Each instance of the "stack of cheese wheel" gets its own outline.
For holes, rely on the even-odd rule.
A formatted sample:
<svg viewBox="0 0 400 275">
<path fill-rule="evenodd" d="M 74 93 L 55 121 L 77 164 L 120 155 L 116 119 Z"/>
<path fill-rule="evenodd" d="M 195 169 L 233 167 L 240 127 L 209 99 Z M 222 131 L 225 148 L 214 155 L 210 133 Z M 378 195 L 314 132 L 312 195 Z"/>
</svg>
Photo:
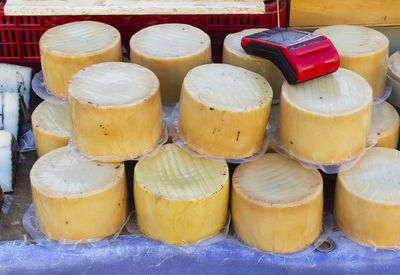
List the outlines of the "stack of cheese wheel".
<svg viewBox="0 0 400 275">
<path fill-rule="evenodd" d="M 360 26 L 340 25 L 321 27 L 314 32 L 327 36 L 332 41 L 340 56 L 340 67 L 345 68 L 357 73 L 367 80 L 373 90 L 373 97 L 376 98 L 383 94 L 386 81 L 386 77 L 388 65 L 388 61 L 389 41 L 385 35 L 373 29 Z"/>
<path fill-rule="evenodd" d="M 225 64 L 210 64 L 197 67 L 191 70 L 184 79 L 180 103 L 178 128 L 179 134 L 187 146 L 198 153 L 210 156 L 235 159 L 245 157 L 253 154 L 259 150 L 262 143 L 272 101 L 272 89 L 266 80 L 260 75 L 239 67 Z"/>
<path fill-rule="evenodd" d="M 229 173 L 227 164 L 223 162 L 212 161 L 207 159 L 193 157 L 174 144 L 167 144 L 162 146 L 157 155 L 140 160 L 135 167 L 134 176 L 134 199 L 138 225 L 141 231 L 150 237 L 170 244 L 185 244 L 192 243 L 211 236 L 217 234 L 225 224 L 227 213 L 229 197 Z"/>
<path fill-rule="evenodd" d="M 392 88 L 392 92 L 391 95 L 388 100 L 390 103 L 399 108 L 400 108 L 400 50 L 390 56 L 389 60 L 388 77 L 388 81 Z"/>
<path fill-rule="evenodd" d="M 103 23 L 91 21 L 80 21 L 57 26 L 46 31 L 42 36 L 39 43 L 42 67 L 46 88 L 56 96 L 67 97 L 68 89 L 68 82 L 74 74 L 85 67 L 102 62 L 115 61 L 122 61 L 122 56 L 121 37 L 117 29 L 109 25 Z"/>
<path fill-rule="evenodd" d="M 188 71 L 197 66 L 204 64 L 211 63 L 211 44 L 209 36 L 200 29 L 184 24 L 162 24 L 148 27 L 139 31 L 133 35 L 130 41 L 130 54 L 131 62 L 141 65 L 148 68 L 156 74 L 160 81 L 162 101 L 165 104 L 170 104 L 179 101 L 180 92 L 183 80 Z"/>
<path fill-rule="evenodd" d="M 80 71 L 72 77 L 69 86 L 69 109 L 71 120 L 73 141 L 77 148 L 85 155 L 103 161 L 119 161 L 136 157 L 154 148 L 157 144 L 162 134 L 162 114 L 158 80 L 154 73 L 142 66 L 130 63 L 116 62 L 106 62 L 88 67 Z"/>
<path fill-rule="evenodd" d="M 400 243 L 400 192 L 399 188 L 400 182 L 400 152 L 394 149 L 377 147 L 369 150 L 357 164 L 349 170 L 338 174 L 335 194 L 334 209 L 335 220 L 340 229 L 350 238 L 365 245 L 381 248 L 399 247 Z"/>
<path fill-rule="evenodd" d="M 30 173 L 33 201 L 41 232 L 48 238 L 64 241 L 73 241 L 102 238 L 117 232 L 123 224 L 127 216 L 127 195 L 124 163 L 101 163 L 85 159 L 75 150 L 71 150 L 66 147 L 61 147 L 48 153 L 42 157 L 34 164 Z"/>
<path fill-rule="evenodd" d="M 281 72 L 273 63 L 266 59 L 258 56 L 250 55 L 245 52 L 241 46 L 241 41 L 242 37 L 253 34 L 259 32 L 267 30 L 268 29 L 248 29 L 232 34 L 230 34 L 225 38 L 223 48 L 223 63 L 229 64 L 241 67 L 262 75 L 269 83 L 271 85 L 273 92 L 273 99 L 278 100 L 280 96 L 281 89 L 283 82 L 285 79 Z"/>
<path fill-rule="evenodd" d="M 377 139 L 376 147 L 380 147 L 397 148 L 398 141 L 399 137 L 399 133 L 400 121 L 399 115 L 393 106 L 386 102 L 381 102 L 383 103 L 373 105 L 373 109 L 371 123 L 370 128 L 369 135 L 371 139 Z"/>
<path fill-rule="evenodd" d="M 307 170 L 295 161 L 275 153 L 264 155 L 256 161 L 240 164 L 236 169 L 232 178 L 232 189 L 231 206 L 234 229 L 239 238 L 249 245 L 265 251 L 277 253 L 289 253 L 298 251 L 309 245 L 319 236 L 322 225 L 323 203 L 323 183 L 321 174 L 316 170 Z"/>
<path fill-rule="evenodd" d="M 57 148 L 65 146 L 68 144 L 71 129 L 68 111 L 68 106 L 59 104 L 55 104 L 45 101 L 39 104 L 32 114 L 32 126 L 36 150 L 39 157 Z"/>
<path fill-rule="evenodd" d="M 295 85 L 289 85 L 286 81 L 283 85 L 280 106 L 280 144 L 290 154 L 302 159 L 312 161 L 319 164 L 340 164 L 343 160 L 350 159 L 359 154 L 363 151 L 367 143 L 372 111 L 372 90 L 367 81 L 355 73 L 345 69 L 340 68 L 335 72 L 328 75 Z"/>
</svg>

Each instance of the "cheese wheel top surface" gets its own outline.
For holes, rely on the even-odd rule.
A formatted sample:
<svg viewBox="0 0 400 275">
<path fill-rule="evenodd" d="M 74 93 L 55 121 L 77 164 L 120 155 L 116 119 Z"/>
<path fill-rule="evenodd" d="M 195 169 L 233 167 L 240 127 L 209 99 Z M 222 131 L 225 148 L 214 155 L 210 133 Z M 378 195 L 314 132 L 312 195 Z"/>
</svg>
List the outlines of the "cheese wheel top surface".
<svg viewBox="0 0 400 275">
<path fill-rule="evenodd" d="M 308 112 L 313 112 L 322 115 L 339 115 L 354 111 L 364 107 L 372 101 L 372 88 L 364 78 L 353 72 L 343 68 L 339 68 L 336 72 L 295 85 L 290 85 L 285 81 L 282 88 L 282 92 L 288 101 L 289 101 Z"/>
<path fill-rule="evenodd" d="M 352 193 L 367 200 L 385 204 L 400 204 L 400 151 L 395 149 L 380 147 L 374 147 L 367 151 L 361 160 L 357 164 L 347 171 L 339 173 L 340 180 L 344 187 Z"/>
<path fill-rule="evenodd" d="M 261 204 L 270 205 L 287 205 L 296 204 L 303 201 L 306 201 L 314 197 L 322 187 L 322 178 L 320 174 L 317 170 L 307 170 L 295 161 L 275 153 L 270 153 L 265 155 L 253 162 L 247 162 L 239 165 L 234 172 L 232 180 L 234 187 L 247 199 L 255 201 Z"/>
<path fill-rule="evenodd" d="M 371 122 L 369 134 L 378 135 L 386 131 L 393 129 L 394 126 L 399 127 L 400 120 L 397 112 L 393 106 L 386 102 L 382 102 L 382 103 L 374 105 L 373 104 L 373 108 Z"/>
<path fill-rule="evenodd" d="M 71 150 L 66 147 L 62 147 L 46 154 L 37 160 L 33 166 L 31 172 L 31 184 L 43 192 L 50 196 L 59 197 L 77 197 L 90 195 L 107 189 L 114 183 L 113 180 L 119 175 L 121 175 L 121 169 L 124 169 L 124 165 L 120 163 L 102 163 L 86 159 L 76 150 Z"/>
<path fill-rule="evenodd" d="M 205 64 L 197 67 L 191 70 L 184 79 L 184 85 L 188 93 L 195 99 L 212 108 L 217 108 L 229 111 L 250 111 L 258 108 L 263 105 L 268 101 L 272 99 L 272 88 L 264 77 L 258 74 L 242 68 L 226 64 Z"/>
<path fill-rule="evenodd" d="M 203 158 L 196 158 L 187 153 L 174 144 L 167 144 L 162 146 L 159 152 L 155 156 L 145 158 L 137 163 L 135 170 L 135 175 L 136 183 L 140 185 L 143 189 L 152 194 L 170 200 L 174 200 L 185 201 L 202 199 L 211 195 L 220 190 L 228 179 L 229 173 L 227 164 L 223 162 L 214 161 Z"/>
<path fill-rule="evenodd" d="M 193 55 L 205 51 L 210 45 L 210 38 L 205 32 L 195 27 L 185 24 L 160 24 L 145 28 L 134 34 L 130 41 L 130 47 L 137 52 L 151 59 L 157 58 L 158 59 L 174 59 Z"/>
<path fill-rule="evenodd" d="M 106 62 L 87 67 L 75 74 L 71 79 L 69 85 L 69 95 L 80 101 L 101 106 L 117 106 L 135 104 L 143 101 L 158 91 L 159 87 L 159 81 L 155 74 L 146 68 L 136 64 L 120 62 Z"/>
<path fill-rule="evenodd" d="M 269 29 L 259 28 L 254 28 L 252 29 L 247 29 L 242 31 L 227 35 L 224 41 L 224 46 L 225 48 L 239 56 L 243 56 L 254 59 L 265 60 L 264 58 L 252 55 L 249 54 L 244 51 L 241 45 L 241 39 L 245 36 L 246 36 L 263 31 L 264 31 Z"/>
<path fill-rule="evenodd" d="M 54 104 L 46 101 L 42 101 L 37 107 L 34 111 L 32 115 L 32 119 L 35 124 L 33 127 L 38 127 L 42 129 L 46 132 L 63 136 L 67 137 L 70 135 L 71 129 L 70 121 L 69 117 L 68 106 L 60 104 Z"/>
<path fill-rule="evenodd" d="M 120 42 L 120 34 L 117 29 L 109 25 L 100 22 L 90 21 L 82 21 L 78 22 L 74 22 L 54 27 L 46 31 L 42 36 L 40 40 L 40 47 L 44 49 L 64 55 L 84 55 L 101 51 L 111 48 Z"/>
<path fill-rule="evenodd" d="M 391 72 L 393 74 L 398 78 L 400 79 L 400 50 L 390 56 L 389 61 L 389 69 Z"/>
</svg>

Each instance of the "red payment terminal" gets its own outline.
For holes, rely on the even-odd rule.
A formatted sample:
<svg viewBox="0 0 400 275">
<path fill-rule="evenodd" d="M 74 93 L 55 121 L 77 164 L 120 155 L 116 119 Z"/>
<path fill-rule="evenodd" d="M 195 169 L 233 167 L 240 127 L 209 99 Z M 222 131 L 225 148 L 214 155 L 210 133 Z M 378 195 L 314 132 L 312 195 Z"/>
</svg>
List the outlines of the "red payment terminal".
<svg viewBox="0 0 400 275">
<path fill-rule="evenodd" d="M 281 71 L 289 84 L 295 84 L 327 74 L 336 71 L 339 67 L 340 62 L 338 52 L 328 38 L 322 35 L 297 30 L 282 28 L 275 28 L 243 37 L 241 41 L 241 46 L 247 53 L 265 58 L 274 63 Z"/>
</svg>

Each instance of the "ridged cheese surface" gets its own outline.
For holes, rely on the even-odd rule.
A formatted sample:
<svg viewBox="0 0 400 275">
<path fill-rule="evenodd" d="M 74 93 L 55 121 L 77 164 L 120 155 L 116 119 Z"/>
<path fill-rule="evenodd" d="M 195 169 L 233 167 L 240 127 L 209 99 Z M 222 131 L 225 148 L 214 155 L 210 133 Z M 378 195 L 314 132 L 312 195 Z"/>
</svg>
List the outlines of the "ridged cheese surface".
<svg viewBox="0 0 400 275">
<path fill-rule="evenodd" d="M 134 198 L 138 224 L 141 231 L 150 237 L 167 243 L 180 244 L 192 243 L 216 234 L 220 231 L 226 220 L 229 196 L 229 171 L 226 163 L 213 161 L 202 158 L 196 158 L 185 152 L 176 145 L 172 144 L 167 144 L 162 146 L 157 155 L 140 160 L 135 167 L 134 180 Z"/>
<path fill-rule="evenodd" d="M 386 102 L 382 102 L 382 103 L 374 105 L 372 113 L 371 124 L 369 134 L 370 137 L 378 140 L 377 147 L 382 147 L 397 148 L 398 138 L 399 140 L 399 134 L 400 120 L 399 115 L 396 110 L 393 106 Z"/>
<path fill-rule="evenodd" d="M 78 55 L 92 54 L 99 51 L 103 51 L 114 46 L 119 42 L 120 36 L 118 30 L 111 26 L 100 22 L 90 21 L 82 21 L 78 22 L 74 22 L 54 27 L 45 32 L 41 38 L 40 45 L 41 49 L 47 49 L 51 51 L 58 52 L 59 54 Z"/>
<path fill-rule="evenodd" d="M 396 52 L 390 56 L 389 61 L 389 75 L 390 75 L 395 78 L 395 80 L 399 81 L 400 83 L 400 51 L 398 51 Z"/>
<path fill-rule="evenodd" d="M 156 76 L 149 70 L 139 65 L 129 63 L 115 62 L 107 62 L 90 66 L 82 70 L 72 77 L 69 87 L 69 94 L 77 100 L 100 106 L 122 106 L 126 104 L 134 104 L 143 101 L 158 91 L 159 86 L 159 82 Z"/>
<path fill-rule="evenodd" d="M 307 170 L 295 161 L 275 153 L 264 155 L 256 161 L 240 164 L 236 169 L 232 178 L 232 187 L 231 206 L 234 229 L 239 238 L 251 246 L 270 252 L 279 253 L 290 253 L 303 249 L 317 238 L 320 232 L 322 221 L 323 195 L 323 186 L 321 174 L 316 170 Z"/>
</svg>

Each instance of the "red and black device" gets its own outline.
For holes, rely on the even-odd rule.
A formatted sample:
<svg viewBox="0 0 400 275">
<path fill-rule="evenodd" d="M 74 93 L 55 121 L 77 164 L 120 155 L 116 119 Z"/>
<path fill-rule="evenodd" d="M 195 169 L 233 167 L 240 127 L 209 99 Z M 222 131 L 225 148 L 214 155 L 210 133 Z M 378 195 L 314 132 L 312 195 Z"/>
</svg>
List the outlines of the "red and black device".
<svg viewBox="0 0 400 275">
<path fill-rule="evenodd" d="M 241 41 L 241 46 L 247 53 L 265 58 L 274 63 L 281 71 L 289 84 L 296 84 L 336 71 L 339 67 L 340 63 L 338 53 L 330 40 L 325 36 L 313 33 L 285 28 L 276 28 L 264 31 L 243 37 Z"/>
</svg>

